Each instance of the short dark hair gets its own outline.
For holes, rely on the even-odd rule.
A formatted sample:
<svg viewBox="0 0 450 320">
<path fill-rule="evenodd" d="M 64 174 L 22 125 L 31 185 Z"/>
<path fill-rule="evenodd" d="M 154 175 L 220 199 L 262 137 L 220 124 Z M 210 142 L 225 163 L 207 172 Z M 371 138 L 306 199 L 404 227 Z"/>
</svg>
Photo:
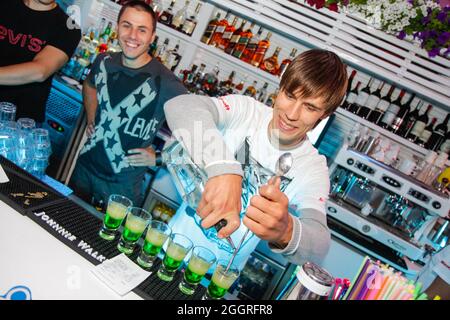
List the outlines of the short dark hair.
<svg viewBox="0 0 450 320">
<path fill-rule="evenodd" d="M 304 52 L 297 56 L 288 67 L 283 74 L 280 83 L 280 89 L 285 92 L 299 94 L 303 97 L 322 97 L 326 105 L 326 113 L 329 114 L 333 113 L 341 103 L 346 93 L 348 79 L 347 74 L 346 66 L 336 54 L 330 51 L 319 49 L 312 49 Z"/>
<path fill-rule="evenodd" d="M 157 20 L 156 15 L 151 6 L 141 0 L 130 0 L 123 4 L 122 8 L 119 12 L 117 20 L 118 24 L 120 21 L 121 17 L 127 8 L 134 8 L 138 10 L 147 12 L 151 15 L 152 19 L 153 32 L 157 31 L 156 30 L 156 28 Z"/>
</svg>

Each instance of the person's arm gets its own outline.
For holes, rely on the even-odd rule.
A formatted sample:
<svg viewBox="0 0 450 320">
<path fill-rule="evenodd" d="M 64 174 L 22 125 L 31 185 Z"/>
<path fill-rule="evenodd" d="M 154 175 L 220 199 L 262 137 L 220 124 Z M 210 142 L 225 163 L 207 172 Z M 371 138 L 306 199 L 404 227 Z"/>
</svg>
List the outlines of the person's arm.
<svg viewBox="0 0 450 320">
<path fill-rule="evenodd" d="M 236 230 L 240 224 L 239 214 L 241 207 L 242 179 L 243 173 L 241 165 L 227 147 L 221 133 L 218 128 L 226 129 L 227 125 L 240 118 L 248 118 L 247 111 L 239 105 L 239 99 L 228 98 L 232 105 L 222 110 L 210 97 L 191 95 L 182 95 L 168 101 L 164 106 L 167 123 L 173 134 L 184 146 L 195 162 L 205 169 L 208 175 L 208 180 L 196 213 L 202 218 L 202 227 L 209 228 L 224 218 L 228 224 L 219 231 L 218 236 L 222 238 L 228 236 Z"/>
<path fill-rule="evenodd" d="M 83 93 L 83 103 L 86 111 L 87 123 L 87 133 L 89 137 L 93 135 L 95 131 L 95 118 L 98 105 L 97 92 L 96 88 L 92 86 L 88 80 L 86 79 L 83 84 L 82 95 Z"/>
<path fill-rule="evenodd" d="M 38 53 L 32 61 L 8 66 L 0 67 L 0 85 L 10 85 L 8 86 L 20 85 L 37 82 L 43 82 L 57 71 L 68 61 L 68 57 L 64 52 L 57 48 L 50 45 L 47 45 L 42 51 Z"/>
</svg>

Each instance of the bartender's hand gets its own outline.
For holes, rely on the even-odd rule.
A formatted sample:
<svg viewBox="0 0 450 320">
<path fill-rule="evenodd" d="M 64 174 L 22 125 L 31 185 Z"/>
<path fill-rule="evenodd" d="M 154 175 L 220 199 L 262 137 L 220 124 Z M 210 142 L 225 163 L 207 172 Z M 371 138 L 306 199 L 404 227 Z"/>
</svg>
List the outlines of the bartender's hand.
<svg viewBox="0 0 450 320">
<path fill-rule="evenodd" d="M 281 179 L 278 177 L 270 179 L 268 184 L 260 187 L 259 194 L 252 197 L 248 208 L 243 220 L 244 225 L 248 227 L 255 235 L 274 244 L 278 247 L 283 248 L 287 246 L 292 236 L 293 224 L 292 217 L 288 211 L 289 198 L 280 190 Z"/>
<path fill-rule="evenodd" d="M 218 238 L 226 238 L 239 228 L 240 222 L 241 201 L 242 187 L 242 177 L 238 175 L 229 174 L 213 177 L 207 181 L 201 200 L 197 209 L 197 213 L 202 219 L 202 227 L 206 229 L 212 227 L 222 219 L 227 220 L 227 225 L 218 232 Z"/>
<path fill-rule="evenodd" d="M 132 149 L 128 150 L 128 154 L 131 154 L 127 156 L 126 155 L 125 160 L 132 166 L 155 166 L 155 152 L 153 148 L 152 147 L 149 147 L 145 148 L 140 148 Z"/>
</svg>

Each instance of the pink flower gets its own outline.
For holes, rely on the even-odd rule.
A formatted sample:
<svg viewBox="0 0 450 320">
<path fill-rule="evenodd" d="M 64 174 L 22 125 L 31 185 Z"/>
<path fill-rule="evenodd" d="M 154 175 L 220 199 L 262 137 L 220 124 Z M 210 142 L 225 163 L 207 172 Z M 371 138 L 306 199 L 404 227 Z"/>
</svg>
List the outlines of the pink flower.
<svg viewBox="0 0 450 320">
<path fill-rule="evenodd" d="M 315 2 L 316 4 L 316 8 L 319 9 L 323 8 L 325 4 L 325 1 L 327 0 L 316 0 Z"/>
<path fill-rule="evenodd" d="M 338 12 L 338 7 L 337 3 L 333 3 L 328 5 L 328 9 L 335 12 Z"/>
</svg>

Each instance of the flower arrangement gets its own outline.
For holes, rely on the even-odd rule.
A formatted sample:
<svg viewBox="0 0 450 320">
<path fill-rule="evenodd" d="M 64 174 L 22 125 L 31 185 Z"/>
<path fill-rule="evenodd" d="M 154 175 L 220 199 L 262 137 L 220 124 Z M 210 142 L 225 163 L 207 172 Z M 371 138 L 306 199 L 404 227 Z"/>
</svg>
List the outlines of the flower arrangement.
<svg viewBox="0 0 450 320">
<path fill-rule="evenodd" d="M 425 49 L 428 53 L 429 57 L 434 57 L 440 54 L 446 56 L 450 55 L 450 0 L 357 0 L 306 0 L 306 3 L 318 9 L 325 8 L 337 12 L 341 9 L 345 10 L 351 14 L 355 14 L 363 17 L 370 24 L 379 29 L 391 34 L 395 35 L 400 39 L 410 39 L 419 41 L 421 47 Z"/>
</svg>

